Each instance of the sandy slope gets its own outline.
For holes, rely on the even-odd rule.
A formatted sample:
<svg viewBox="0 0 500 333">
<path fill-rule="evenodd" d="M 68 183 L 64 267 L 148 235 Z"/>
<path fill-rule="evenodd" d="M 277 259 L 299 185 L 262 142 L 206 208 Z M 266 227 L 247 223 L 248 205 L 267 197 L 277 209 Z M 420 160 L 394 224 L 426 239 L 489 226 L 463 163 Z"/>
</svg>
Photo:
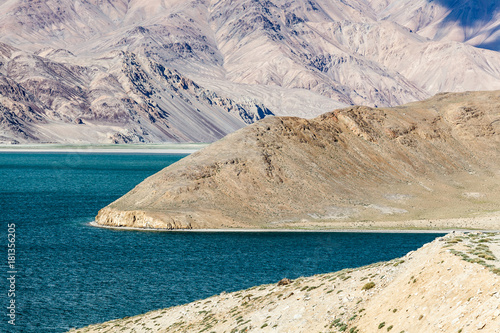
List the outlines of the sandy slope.
<svg viewBox="0 0 500 333">
<path fill-rule="evenodd" d="M 223 293 L 207 299 L 167 309 L 153 311 L 146 314 L 112 321 L 83 328 L 73 332 L 249 332 L 407 332 L 500 332 L 500 234 L 486 233 L 452 233 L 400 258 L 355 269 L 346 269 L 339 272 L 297 279 L 286 286 L 266 285 L 228 294 Z"/>
</svg>

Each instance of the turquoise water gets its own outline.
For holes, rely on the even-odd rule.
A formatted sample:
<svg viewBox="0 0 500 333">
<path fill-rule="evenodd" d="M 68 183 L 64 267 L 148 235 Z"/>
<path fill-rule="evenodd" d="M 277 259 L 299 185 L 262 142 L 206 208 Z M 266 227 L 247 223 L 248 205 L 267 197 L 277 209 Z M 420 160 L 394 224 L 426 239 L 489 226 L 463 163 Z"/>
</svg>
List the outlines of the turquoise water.
<svg viewBox="0 0 500 333">
<path fill-rule="evenodd" d="M 183 155 L 173 155 L 3 153 L 0 157 L 0 203 L 2 238 L 0 249 L 7 259 L 8 225 L 15 224 L 16 262 L 15 297 L 7 297 L 10 285 L 7 279 L 9 268 L 5 259 L 0 264 L 2 280 L 0 287 L 1 314 L 0 332 L 63 332 L 71 328 L 142 313 L 207 297 L 224 291 L 228 292 L 266 283 L 274 283 L 284 277 L 294 278 L 359 266 L 400 256 L 434 239 L 438 234 L 312 233 L 204 233 L 116 231 L 91 227 L 88 224 L 100 209 L 125 193 L 146 177 L 183 157 Z M 16 327 L 9 324 L 8 308 L 11 299 L 15 300 Z"/>
</svg>

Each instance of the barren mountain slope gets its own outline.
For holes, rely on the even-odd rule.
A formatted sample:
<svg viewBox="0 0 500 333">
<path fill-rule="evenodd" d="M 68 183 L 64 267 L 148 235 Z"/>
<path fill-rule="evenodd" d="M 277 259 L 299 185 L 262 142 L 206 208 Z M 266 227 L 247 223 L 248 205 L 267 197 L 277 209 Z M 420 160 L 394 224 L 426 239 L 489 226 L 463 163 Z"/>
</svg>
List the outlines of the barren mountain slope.
<svg viewBox="0 0 500 333">
<path fill-rule="evenodd" d="M 498 212 L 500 173 L 500 91 L 453 94 L 440 94 L 426 101 L 393 108 L 352 107 L 331 112 L 311 120 L 289 117 L 276 117 L 268 118 L 236 132 L 200 151 L 189 156 L 148 178 L 127 194 L 100 211 L 96 219 L 100 225 L 117 226 L 167 228 L 281 227 L 310 226 L 334 227 L 348 221 L 468 217 L 478 213 Z M 486 224 L 481 228 L 498 228 L 498 223 Z"/>
<path fill-rule="evenodd" d="M 225 293 L 184 305 L 150 312 L 142 315 L 115 320 L 70 331 L 83 333 L 126 332 L 283 332 L 305 333 L 318 332 L 355 332 L 362 333 L 385 332 L 465 332 L 500 333 L 500 301 L 499 234 L 450 234 L 400 258 L 363 267 L 297 279 L 288 283 L 264 285 L 232 293 Z"/>
<path fill-rule="evenodd" d="M 442 0 L 429 3 L 424 0 L 408 4 L 409 11 L 401 11 L 400 1 L 208 1 L 200 0 L 69 1 L 69 0 L 38 1 L 12 0 L 0 4 L 0 75 L 6 88 L 0 91 L 0 142 L 159 142 L 160 141 L 213 141 L 268 114 L 313 117 L 325 111 L 355 103 L 368 106 L 392 106 L 423 99 L 442 91 L 493 90 L 500 89 L 500 53 L 479 48 L 461 42 L 483 45 L 495 39 L 496 16 L 485 14 L 473 21 L 475 25 L 467 36 L 486 36 L 483 44 L 473 43 L 472 38 L 453 38 L 455 26 L 462 27 L 470 21 L 450 20 L 454 17 L 469 17 L 470 8 L 462 4 L 451 11 L 450 4 Z M 421 29 L 411 27 L 428 12 L 436 13 Z M 198 88 L 186 88 L 179 80 L 193 82 Z M 424 33 L 433 27 L 439 27 L 435 35 Z M 481 2 L 482 11 L 491 9 L 486 2 Z"/>
<path fill-rule="evenodd" d="M 248 98 L 237 101 L 200 86 L 174 69 L 167 68 L 150 58 L 127 52 L 117 51 L 91 61 L 75 60 L 71 54 L 54 50 L 47 50 L 38 55 L 27 53 L 2 44 L 4 60 L 0 68 L 0 106 L 2 110 L 0 141 L 16 140 L 20 142 L 34 141 L 49 142 L 131 142 L 186 141 L 209 142 L 273 113 L 260 103 Z"/>
<path fill-rule="evenodd" d="M 401 0 L 397 1 L 383 0 L 368 0 L 367 2 L 378 12 L 378 19 L 396 22 L 416 32 L 420 35 L 435 40 L 458 41 L 483 48 L 500 51 L 500 7 L 498 1 L 494 0 L 438 0 L 434 1 L 422 0 Z"/>
</svg>

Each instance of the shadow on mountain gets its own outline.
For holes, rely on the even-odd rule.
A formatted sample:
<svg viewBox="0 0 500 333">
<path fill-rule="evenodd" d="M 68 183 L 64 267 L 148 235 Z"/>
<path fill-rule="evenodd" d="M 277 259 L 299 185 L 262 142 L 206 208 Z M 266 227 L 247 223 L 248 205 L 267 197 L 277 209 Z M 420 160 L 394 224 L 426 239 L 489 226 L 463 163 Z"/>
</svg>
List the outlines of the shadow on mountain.
<svg viewBox="0 0 500 333">
<path fill-rule="evenodd" d="M 450 12 L 442 23 L 442 27 L 443 27 L 450 23 L 458 23 L 466 30 L 466 34 L 472 33 L 475 28 L 479 29 L 493 20 L 498 11 L 500 11 L 500 1 L 496 0 L 427 0 L 443 6 L 450 9 Z M 500 39 L 498 38 L 495 40 L 491 40 L 486 43 L 481 44 L 476 46 L 483 48 L 498 51 L 500 50 Z M 489 36 L 496 32 L 500 28 L 496 28 L 489 32 Z M 466 40 L 474 35 L 469 36 L 466 35 Z"/>
<path fill-rule="evenodd" d="M 479 24 L 491 21 L 496 13 L 496 12 L 500 10 L 500 1 L 494 0 L 428 0 L 431 2 L 441 5 L 450 9 L 451 11 L 444 21 L 446 22 L 459 22 L 462 27 L 473 27 Z"/>
<path fill-rule="evenodd" d="M 500 37 L 490 41 L 483 43 L 477 46 L 479 47 L 490 50 L 496 51 L 500 51 Z M 489 33 L 491 35 L 499 31 L 500 30 L 500 26 L 490 30 Z"/>
</svg>

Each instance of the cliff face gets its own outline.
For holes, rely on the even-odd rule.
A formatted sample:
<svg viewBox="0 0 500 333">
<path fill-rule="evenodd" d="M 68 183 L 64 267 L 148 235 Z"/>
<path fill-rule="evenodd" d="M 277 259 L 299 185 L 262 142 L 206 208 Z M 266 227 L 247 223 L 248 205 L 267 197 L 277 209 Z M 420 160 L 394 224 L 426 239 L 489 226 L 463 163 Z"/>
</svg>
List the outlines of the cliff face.
<svg viewBox="0 0 500 333">
<path fill-rule="evenodd" d="M 450 234 L 400 258 L 363 267 L 343 270 L 338 272 L 299 278 L 293 281 L 281 281 L 277 284 L 265 285 L 228 294 L 224 293 L 188 304 L 86 327 L 72 332 L 198 332 L 202 331 L 227 332 L 292 332 L 296 333 L 321 332 L 351 332 L 366 333 L 391 331 L 396 332 L 500 332 L 500 298 L 499 235 L 474 233 L 470 234 Z"/>
<path fill-rule="evenodd" d="M 74 57 L 62 52 L 43 52 L 39 55 L 13 50 L 5 57 L 4 74 L 0 65 L 0 142 L 99 142 L 122 143 L 155 142 L 211 142 L 250 123 L 273 114 L 268 108 L 252 99 L 235 100 L 200 86 L 174 69 L 167 68 L 152 59 L 129 52 L 116 52 L 98 61 L 75 61 Z"/>
<path fill-rule="evenodd" d="M 161 228 L 190 228 L 263 227 L 267 228 L 316 226 L 333 227 L 356 221 L 361 228 L 366 220 L 413 220 L 435 218 L 468 217 L 498 210 L 500 177 L 498 166 L 500 159 L 500 92 L 479 92 L 458 94 L 442 94 L 426 101 L 393 108 L 352 107 L 331 112 L 310 120 L 288 117 L 267 118 L 232 134 L 200 151 L 189 156 L 150 177 L 124 196 L 100 211 L 96 220 L 100 225 Z M 498 223 L 492 222 L 481 227 L 498 227 Z"/>
</svg>

